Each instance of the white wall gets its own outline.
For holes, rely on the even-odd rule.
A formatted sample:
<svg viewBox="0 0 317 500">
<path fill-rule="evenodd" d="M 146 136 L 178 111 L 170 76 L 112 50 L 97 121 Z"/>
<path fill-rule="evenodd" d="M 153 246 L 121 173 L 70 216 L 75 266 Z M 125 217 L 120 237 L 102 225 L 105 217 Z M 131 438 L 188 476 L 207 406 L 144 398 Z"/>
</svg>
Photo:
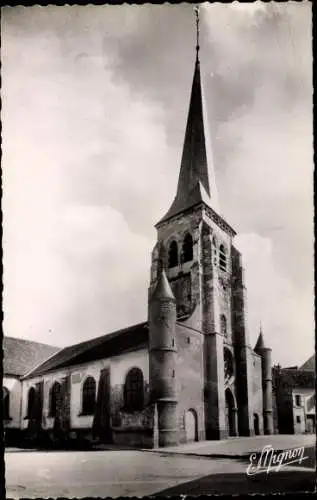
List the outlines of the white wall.
<svg viewBox="0 0 317 500">
<path fill-rule="evenodd" d="M 9 415 L 12 420 L 4 422 L 5 428 L 12 428 L 16 429 L 20 428 L 20 410 L 22 389 L 22 385 L 19 379 L 13 377 L 7 376 L 3 376 L 3 387 L 7 388 L 9 392 Z"/>
<path fill-rule="evenodd" d="M 23 381 L 22 398 L 22 418 L 21 422 L 22 428 L 27 428 L 28 420 L 24 419 L 27 411 L 27 399 L 29 389 L 37 383 L 44 380 L 43 422 L 43 427 L 49 429 L 53 427 L 54 419 L 48 416 L 49 408 L 49 391 L 54 382 L 61 382 L 66 375 L 71 374 L 71 428 L 88 428 L 92 426 L 93 416 L 81 415 L 82 401 L 82 386 L 87 376 L 91 376 L 95 378 L 97 388 L 99 383 L 100 370 L 110 366 L 110 379 L 111 387 L 118 384 L 123 384 L 127 373 L 132 367 L 137 367 L 141 369 L 143 373 L 145 382 L 149 380 L 149 369 L 148 348 L 138 350 L 126 353 L 110 358 L 70 367 L 65 368 L 43 376 Z"/>
<path fill-rule="evenodd" d="M 310 389 L 298 388 L 294 389 L 292 394 L 293 402 L 293 407 L 294 429 L 295 433 L 304 433 L 306 429 L 306 425 L 307 403 L 308 399 L 314 394 L 314 391 Z M 300 403 L 298 406 L 296 403 L 296 396 L 300 396 Z M 300 420 L 300 422 L 297 422 L 298 417 Z M 312 414 L 311 410 L 309 413 Z"/>
<path fill-rule="evenodd" d="M 306 414 L 315 415 L 316 413 L 316 409 L 315 405 L 309 409 L 307 405 L 309 400 L 315 393 L 315 391 L 312 391 L 308 393 L 310 394 L 305 394 L 304 396 L 304 400 L 305 412 Z"/>
</svg>

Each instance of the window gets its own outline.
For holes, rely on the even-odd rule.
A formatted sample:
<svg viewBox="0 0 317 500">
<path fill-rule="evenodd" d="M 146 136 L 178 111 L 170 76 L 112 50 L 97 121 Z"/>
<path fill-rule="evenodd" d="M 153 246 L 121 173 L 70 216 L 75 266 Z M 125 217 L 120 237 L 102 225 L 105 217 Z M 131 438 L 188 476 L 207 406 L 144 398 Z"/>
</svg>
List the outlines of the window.
<svg viewBox="0 0 317 500">
<path fill-rule="evenodd" d="M 168 257 L 168 267 L 171 268 L 172 268 L 178 265 L 178 246 L 176 241 L 172 241 L 169 248 Z"/>
<path fill-rule="evenodd" d="M 95 405 L 96 397 L 96 383 L 93 377 L 89 376 L 90 377 L 87 377 L 83 385 L 82 394 L 82 414 L 85 415 L 90 415 L 94 414 Z"/>
<path fill-rule="evenodd" d="M 50 390 L 49 397 L 49 416 L 52 417 L 56 417 L 57 405 L 58 399 L 60 395 L 61 385 L 57 382 L 55 382 L 51 388 Z"/>
<path fill-rule="evenodd" d="M 221 315 L 220 318 L 220 333 L 224 335 L 226 338 L 227 334 L 227 321 L 225 315 Z"/>
<path fill-rule="evenodd" d="M 138 368 L 132 368 L 127 374 L 124 386 L 124 405 L 126 409 L 132 411 L 137 410 L 141 410 L 144 405 L 144 384 L 143 375 L 142 371 Z"/>
<path fill-rule="evenodd" d="M 183 244 L 183 262 L 188 262 L 192 260 L 193 260 L 193 241 L 192 236 L 188 233 L 187 233 L 184 239 Z"/>
<path fill-rule="evenodd" d="M 295 398 L 295 402 L 296 406 L 301 406 L 301 397 L 300 395 L 296 395 Z"/>
<path fill-rule="evenodd" d="M 10 408 L 10 395 L 8 389 L 5 387 L 3 387 L 3 420 L 10 420 L 10 416 L 9 412 Z"/>
<path fill-rule="evenodd" d="M 219 264 L 221 270 L 226 271 L 227 265 L 227 258 L 226 251 L 224 245 L 220 245 L 219 250 Z"/>
<path fill-rule="evenodd" d="M 225 348 L 224 351 L 224 368 L 225 382 L 231 381 L 230 380 L 234 374 L 233 359 L 233 357 L 229 349 Z"/>
<path fill-rule="evenodd" d="M 301 422 L 301 420 L 300 416 L 296 416 L 296 422 L 299 423 Z"/>
<path fill-rule="evenodd" d="M 36 393 L 35 388 L 31 387 L 28 393 L 27 415 L 27 418 L 34 418 L 36 409 Z"/>
</svg>

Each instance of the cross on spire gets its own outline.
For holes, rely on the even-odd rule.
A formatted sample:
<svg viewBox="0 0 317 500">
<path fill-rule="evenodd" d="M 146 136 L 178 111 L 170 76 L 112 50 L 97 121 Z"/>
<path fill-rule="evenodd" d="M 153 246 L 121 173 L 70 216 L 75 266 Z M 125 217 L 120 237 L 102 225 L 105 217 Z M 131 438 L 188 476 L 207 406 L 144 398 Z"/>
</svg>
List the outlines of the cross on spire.
<svg viewBox="0 0 317 500">
<path fill-rule="evenodd" d="M 196 58 L 197 62 L 199 58 L 198 52 L 199 53 L 200 46 L 199 45 L 199 5 L 197 5 L 194 7 L 194 11 L 196 16 Z"/>
</svg>

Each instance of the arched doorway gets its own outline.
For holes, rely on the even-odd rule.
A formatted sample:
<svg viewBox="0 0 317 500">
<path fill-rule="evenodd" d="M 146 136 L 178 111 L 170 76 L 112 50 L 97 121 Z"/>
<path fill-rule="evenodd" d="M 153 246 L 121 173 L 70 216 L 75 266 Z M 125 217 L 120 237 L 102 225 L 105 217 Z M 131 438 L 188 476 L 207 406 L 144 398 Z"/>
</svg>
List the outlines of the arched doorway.
<svg viewBox="0 0 317 500">
<path fill-rule="evenodd" d="M 225 413 L 226 419 L 226 427 L 228 431 L 229 436 L 234 436 L 236 435 L 235 424 L 235 414 L 234 407 L 235 409 L 234 399 L 232 393 L 230 389 L 226 389 L 225 394 L 225 399 L 226 409 Z"/>
<path fill-rule="evenodd" d="M 259 425 L 259 418 L 258 414 L 255 413 L 254 416 L 254 429 L 255 435 L 259 435 L 260 434 Z"/>
<path fill-rule="evenodd" d="M 193 410 L 187 410 L 185 414 L 185 426 L 186 438 L 186 442 L 191 442 L 196 441 L 198 440 L 197 423 L 197 416 L 195 411 Z"/>
</svg>

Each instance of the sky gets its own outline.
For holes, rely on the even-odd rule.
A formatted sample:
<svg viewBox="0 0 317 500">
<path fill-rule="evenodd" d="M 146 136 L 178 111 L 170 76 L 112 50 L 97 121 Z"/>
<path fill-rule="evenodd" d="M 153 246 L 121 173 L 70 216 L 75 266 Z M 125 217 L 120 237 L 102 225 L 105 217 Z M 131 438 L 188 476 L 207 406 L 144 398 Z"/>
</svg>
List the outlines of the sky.
<svg viewBox="0 0 317 500">
<path fill-rule="evenodd" d="M 3 245 L 4 255 L 3 328 L 6 335 L 62 346 L 86 340 L 147 319 L 147 290 L 149 285 L 151 252 L 156 240 L 155 224 L 169 208 L 176 192 L 195 57 L 195 23 L 192 5 L 184 3 L 178 5 L 158 5 L 10 7 L 2 8 L 2 37 Z M 238 231 L 234 243 L 242 252 L 248 293 L 248 327 L 251 344 L 255 345 L 261 321 L 265 342 L 272 350 L 272 359 L 284 366 L 302 364 L 314 351 L 312 63 L 311 3 L 305 2 L 234 4 L 200 4 L 200 59 L 222 216 Z"/>
</svg>

